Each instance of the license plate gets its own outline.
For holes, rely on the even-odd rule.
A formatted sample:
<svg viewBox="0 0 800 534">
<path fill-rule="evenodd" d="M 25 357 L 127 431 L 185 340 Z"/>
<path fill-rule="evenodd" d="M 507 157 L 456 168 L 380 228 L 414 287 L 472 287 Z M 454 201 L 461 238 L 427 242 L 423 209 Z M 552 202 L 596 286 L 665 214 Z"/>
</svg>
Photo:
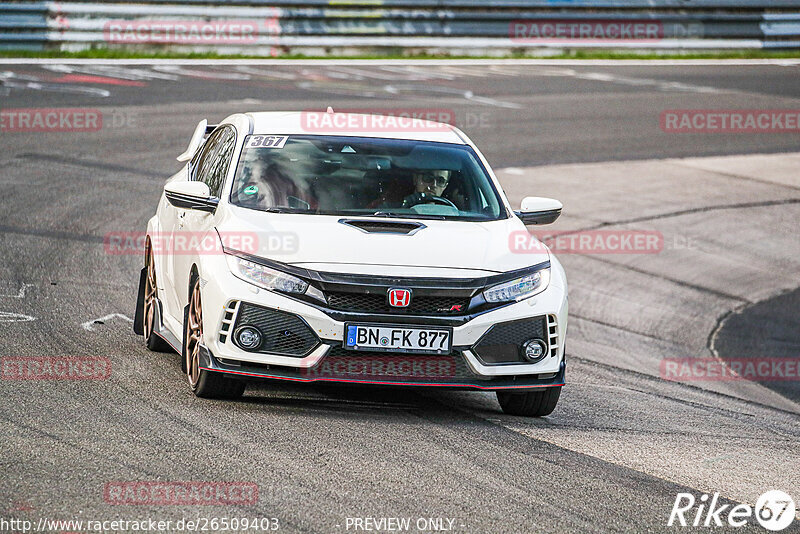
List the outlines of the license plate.
<svg viewBox="0 0 800 534">
<path fill-rule="evenodd" d="M 451 328 L 392 325 L 357 324 L 346 323 L 345 330 L 344 349 L 425 354 L 449 354 L 451 350 L 452 332 Z"/>
</svg>

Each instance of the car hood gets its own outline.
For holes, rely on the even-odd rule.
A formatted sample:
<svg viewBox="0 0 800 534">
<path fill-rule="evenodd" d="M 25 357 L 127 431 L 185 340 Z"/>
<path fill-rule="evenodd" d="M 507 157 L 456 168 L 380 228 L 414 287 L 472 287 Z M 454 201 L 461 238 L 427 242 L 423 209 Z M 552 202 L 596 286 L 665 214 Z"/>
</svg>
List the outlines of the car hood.
<svg viewBox="0 0 800 534">
<path fill-rule="evenodd" d="M 547 261 L 550 257 L 545 247 L 513 251 L 514 237 L 526 232 L 524 225 L 516 218 L 485 222 L 398 219 L 272 213 L 235 207 L 231 207 L 230 213 L 216 226 L 226 247 L 238 249 L 253 255 L 308 268 L 325 271 L 414 276 L 447 276 L 463 278 L 482 276 L 515 270 Z M 341 220 L 366 220 L 396 223 L 418 223 L 425 225 L 409 235 L 371 232 L 345 224 Z"/>
</svg>

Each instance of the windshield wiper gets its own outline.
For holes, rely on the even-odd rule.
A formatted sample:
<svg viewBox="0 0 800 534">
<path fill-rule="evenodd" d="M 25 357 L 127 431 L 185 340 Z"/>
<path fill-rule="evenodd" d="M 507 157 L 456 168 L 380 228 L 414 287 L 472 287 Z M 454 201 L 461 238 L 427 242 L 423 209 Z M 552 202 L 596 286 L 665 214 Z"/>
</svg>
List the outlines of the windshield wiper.
<svg viewBox="0 0 800 534">
<path fill-rule="evenodd" d="M 446 220 L 446 216 L 427 214 L 405 213 L 387 211 L 376 211 L 369 216 L 382 217 L 392 217 L 410 219 L 421 219 L 442 220 Z"/>
<path fill-rule="evenodd" d="M 446 220 L 448 218 L 440 215 L 426 214 L 406 213 L 382 210 L 371 213 L 365 213 L 360 211 L 348 210 L 325 212 L 311 210 L 299 208 L 276 206 L 261 209 L 261 210 L 270 213 L 308 214 L 327 215 L 342 215 L 344 214 L 356 216 L 390 217 L 408 219 Z"/>
<path fill-rule="evenodd" d="M 310 211 L 300 208 L 282 207 L 269 207 L 262 210 L 271 213 L 306 213 Z"/>
</svg>

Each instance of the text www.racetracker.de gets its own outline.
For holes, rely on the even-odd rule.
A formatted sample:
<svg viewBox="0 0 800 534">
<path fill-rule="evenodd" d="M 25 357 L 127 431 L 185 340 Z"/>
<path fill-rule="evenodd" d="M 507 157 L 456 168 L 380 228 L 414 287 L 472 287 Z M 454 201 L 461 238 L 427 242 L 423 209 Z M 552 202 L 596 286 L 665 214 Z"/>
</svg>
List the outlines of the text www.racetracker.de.
<svg viewBox="0 0 800 534">
<path fill-rule="evenodd" d="M 0 518 L 0 531 L 5 532 L 9 531 L 22 533 L 35 532 L 60 532 L 67 531 L 90 532 L 218 532 L 277 531 L 280 526 L 279 520 L 275 518 L 219 517 L 201 517 L 188 519 L 170 520 L 139 519 L 135 520 L 121 519 L 99 520 L 65 520 L 42 517 L 36 521 L 21 519 L 10 519 Z"/>
</svg>

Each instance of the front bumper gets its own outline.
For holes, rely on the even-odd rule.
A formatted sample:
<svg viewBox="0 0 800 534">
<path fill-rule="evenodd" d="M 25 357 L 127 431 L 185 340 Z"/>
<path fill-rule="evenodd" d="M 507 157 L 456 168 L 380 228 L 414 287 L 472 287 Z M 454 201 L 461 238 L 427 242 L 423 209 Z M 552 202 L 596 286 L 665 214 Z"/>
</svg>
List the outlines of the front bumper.
<svg viewBox="0 0 800 534">
<path fill-rule="evenodd" d="M 204 307 L 204 350 L 200 366 L 207 371 L 220 372 L 243 378 L 266 378 L 306 382 L 338 382 L 389 385 L 428 386 L 492 390 L 559 386 L 564 384 L 564 344 L 567 322 L 566 290 L 560 265 L 556 264 L 550 286 L 543 292 L 531 298 L 472 316 L 451 321 L 453 350 L 451 354 L 426 356 L 380 352 L 352 352 L 342 348 L 346 321 L 317 307 L 284 295 L 259 289 L 227 272 L 221 276 L 207 277 L 202 292 Z M 549 348 L 547 357 L 533 364 L 525 361 L 494 363 L 481 358 L 476 347 L 493 326 L 537 319 L 543 320 L 543 332 Z M 280 314 L 280 321 L 270 320 L 295 335 L 291 322 L 282 321 L 288 317 L 296 317 L 313 336 L 313 343 L 297 344 L 288 354 L 285 345 L 261 352 L 245 351 L 234 342 L 234 335 L 242 309 L 249 310 L 255 307 Z M 436 323 L 423 317 L 405 317 L 403 323 L 424 326 Z M 370 322 L 392 322 L 392 318 L 372 315 Z"/>
</svg>

